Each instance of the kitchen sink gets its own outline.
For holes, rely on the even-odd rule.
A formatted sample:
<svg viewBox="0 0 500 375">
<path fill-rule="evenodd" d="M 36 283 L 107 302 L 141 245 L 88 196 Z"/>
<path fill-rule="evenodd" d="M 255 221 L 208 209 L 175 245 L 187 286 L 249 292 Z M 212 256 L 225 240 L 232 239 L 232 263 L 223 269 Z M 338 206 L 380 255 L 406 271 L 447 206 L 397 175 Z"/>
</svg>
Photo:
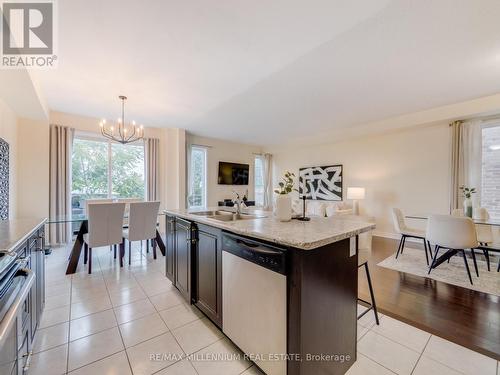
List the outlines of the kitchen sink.
<svg viewBox="0 0 500 375">
<path fill-rule="evenodd" d="M 214 210 L 212 211 L 203 211 L 191 212 L 190 214 L 198 216 L 202 216 L 207 218 L 226 222 L 244 220 L 248 220 L 262 218 L 266 216 L 243 213 L 239 214 L 230 211 L 220 210 Z"/>
<path fill-rule="evenodd" d="M 223 215 L 227 216 L 231 216 L 235 213 L 228 211 L 220 210 L 216 210 L 214 211 L 206 211 L 192 212 L 189 214 L 200 216 L 207 216 L 205 217 L 214 216 L 221 216 Z"/>
<path fill-rule="evenodd" d="M 248 220 L 255 219 L 264 218 L 265 216 L 249 214 L 236 214 L 234 213 L 230 215 L 225 214 L 219 215 L 218 214 L 214 215 L 207 216 L 207 218 L 228 222 L 231 221 Z"/>
</svg>

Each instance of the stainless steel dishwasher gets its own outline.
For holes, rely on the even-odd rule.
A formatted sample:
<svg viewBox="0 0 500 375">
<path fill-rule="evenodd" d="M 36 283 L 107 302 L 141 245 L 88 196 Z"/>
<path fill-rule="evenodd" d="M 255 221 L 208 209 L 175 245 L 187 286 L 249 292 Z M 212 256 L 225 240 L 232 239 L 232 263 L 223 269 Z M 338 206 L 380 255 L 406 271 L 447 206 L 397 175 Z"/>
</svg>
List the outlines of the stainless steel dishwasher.
<svg viewBox="0 0 500 375">
<path fill-rule="evenodd" d="M 222 241 L 223 307 L 223 332 L 268 375 L 285 375 L 287 370 L 287 363 L 284 357 L 287 352 L 287 291 L 286 268 L 286 253 L 284 249 L 224 232 Z"/>
</svg>

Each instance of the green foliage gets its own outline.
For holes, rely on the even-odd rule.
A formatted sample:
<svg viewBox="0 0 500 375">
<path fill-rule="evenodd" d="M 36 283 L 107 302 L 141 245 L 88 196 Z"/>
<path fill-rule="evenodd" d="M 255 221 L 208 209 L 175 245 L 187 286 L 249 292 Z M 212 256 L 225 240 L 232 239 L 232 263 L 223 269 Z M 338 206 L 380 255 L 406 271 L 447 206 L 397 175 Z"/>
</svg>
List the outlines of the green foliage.
<svg viewBox="0 0 500 375">
<path fill-rule="evenodd" d="M 205 160 L 204 162 L 205 155 L 203 151 L 198 149 L 193 149 L 191 155 L 191 190 L 190 194 L 189 199 L 190 206 L 201 206 L 205 203 L 203 201 L 204 189 L 204 168 Z"/>
<path fill-rule="evenodd" d="M 294 173 L 292 173 L 288 171 L 287 170 L 282 178 L 282 181 L 278 182 L 279 188 L 274 190 L 275 193 L 283 195 L 286 194 L 290 193 L 294 190 L 297 190 L 293 188 L 294 184 L 294 177 L 295 177 Z"/>
<path fill-rule="evenodd" d="M 470 199 L 472 195 L 476 193 L 476 189 L 475 188 L 471 188 L 463 186 L 461 186 L 460 189 L 463 193 L 463 196 L 468 199 Z"/>
<path fill-rule="evenodd" d="M 83 199 L 108 196 L 108 143 L 105 142 L 77 139 L 73 142 L 72 169 L 72 189 L 73 195 L 78 195 Z M 112 166 L 111 170 L 112 196 L 123 198 L 144 198 L 145 194 L 144 171 L 144 150 L 142 145 L 130 145 L 112 144 Z"/>
<path fill-rule="evenodd" d="M 108 164 L 107 143 L 82 140 L 75 140 L 73 145 L 72 166 L 72 191 L 81 193 L 82 195 L 91 196 L 107 195 L 108 183 L 107 176 Z"/>
<path fill-rule="evenodd" d="M 111 171 L 112 179 L 113 196 L 125 198 L 144 198 L 145 194 L 144 169 L 144 146 L 130 145 L 112 144 L 112 167 Z"/>
</svg>

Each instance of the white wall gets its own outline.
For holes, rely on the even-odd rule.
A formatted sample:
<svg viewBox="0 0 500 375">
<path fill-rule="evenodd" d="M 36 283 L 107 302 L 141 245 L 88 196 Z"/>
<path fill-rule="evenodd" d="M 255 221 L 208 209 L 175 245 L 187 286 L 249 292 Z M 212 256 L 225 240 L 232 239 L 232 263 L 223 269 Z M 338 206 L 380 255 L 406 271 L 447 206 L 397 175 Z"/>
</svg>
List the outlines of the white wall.
<svg viewBox="0 0 500 375">
<path fill-rule="evenodd" d="M 17 115 L 4 101 L 0 99 L 0 138 L 4 139 L 9 145 L 9 217 L 13 218 L 17 217 L 17 207 L 18 203 L 17 188 L 18 174 L 17 151 L 17 138 L 18 140 L 16 125 L 17 127 Z"/>
<path fill-rule="evenodd" d="M 335 164 L 343 164 L 344 186 L 344 198 L 347 186 L 361 186 L 366 188 L 366 199 L 359 204 L 361 212 L 377 218 L 377 233 L 383 235 L 393 235 L 394 231 L 390 211 L 392 207 L 398 207 L 407 213 L 447 213 L 449 204 L 449 159 L 450 139 L 448 121 L 436 125 L 416 127 L 387 134 L 369 136 L 342 142 L 291 148 L 273 153 L 273 179 L 275 183 L 286 169 L 298 173 L 299 167 Z"/>
<path fill-rule="evenodd" d="M 164 145 L 165 157 L 164 172 L 165 178 L 166 200 L 165 204 L 166 208 L 173 209 L 184 208 L 186 205 L 186 147 L 186 132 L 182 129 L 165 129 L 165 141 Z"/>
<path fill-rule="evenodd" d="M 243 195 L 248 188 L 250 201 L 254 199 L 254 164 L 255 154 L 260 153 L 262 149 L 258 146 L 249 145 L 231 142 L 189 134 L 185 137 L 188 145 L 194 144 L 208 146 L 207 157 L 207 206 L 217 206 L 218 201 L 234 198 L 233 190 Z M 241 163 L 250 165 L 249 182 L 249 186 L 218 185 L 218 167 L 219 161 Z"/>
<path fill-rule="evenodd" d="M 19 217 L 48 217 L 49 213 L 49 126 L 48 121 L 43 121 L 20 118 L 17 123 L 18 139 L 18 182 L 17 191 L 19 199 L 17 212 Z"/>
</svg>

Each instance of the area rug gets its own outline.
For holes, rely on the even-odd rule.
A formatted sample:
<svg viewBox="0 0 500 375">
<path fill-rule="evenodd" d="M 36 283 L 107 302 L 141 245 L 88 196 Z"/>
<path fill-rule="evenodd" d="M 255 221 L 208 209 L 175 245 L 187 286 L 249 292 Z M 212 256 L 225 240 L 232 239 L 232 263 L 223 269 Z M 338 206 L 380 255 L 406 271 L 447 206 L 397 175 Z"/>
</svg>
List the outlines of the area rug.
<svg viewBox="0 0 500 375">
<path fill-rule="evenodd" d="M 479 273 L 479 277 L 476 276 L 472 259 L 468 257 L 469 267 L 471 271 L 473 281 L 473 285 L 470 284 L 463 260 L 462 256 L 454 256 L 450 259 L 450 263 L 445 262 L 432 271 L 430 275 L 427 274 L 428 268 L 423 250 L 405 247 L 404 252 L 395 260 L 395 254 L 378 263 L 378 266 L 391 269 L 398 271 L 432 279 L 461 287 L 494 295 L 500 296 L 500 272 L 496 272 L 498 259 L 497 257 L 491 257 L 491 271 L 488 271 L 486 261 L 477 259 Z M 476 251 L 476 258 L 481 258 L 478 251 Z M 440 255 L 445 252 L 441 249 Z"/>
</svg>

